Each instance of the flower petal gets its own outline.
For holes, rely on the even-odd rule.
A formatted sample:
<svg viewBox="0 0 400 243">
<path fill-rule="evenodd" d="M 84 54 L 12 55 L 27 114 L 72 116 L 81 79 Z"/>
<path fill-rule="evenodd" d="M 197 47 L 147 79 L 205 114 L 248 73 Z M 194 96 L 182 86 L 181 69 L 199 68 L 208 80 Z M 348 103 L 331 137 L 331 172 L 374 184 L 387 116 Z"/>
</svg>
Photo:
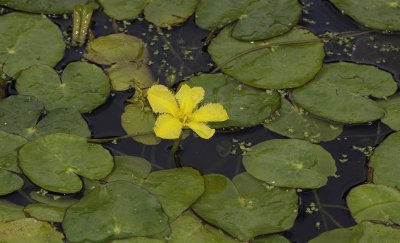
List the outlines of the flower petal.
<svg viewBox="0 0 400 243">
<path fill-rule="evenodd" d="M 154 85 L 148 90 L 147 94 L 147 98 L 154 113 L 167 113 L 172 115 L 177 116 L 179 112 L 179 108 L 177 104 L 176 100 L 173 94 L 166 86 L 160 85 Z"/>
<path fill-rule="evenodd" d="M 215 133 L 215 129 L 212 129 L 205 124 L 206 123 L 195 122 L 191 122 L 187 124 L 188 127 L 194 131 L 198 135 L 202 138 L 205 139 L 207 139 L 211 138 L 214 134 Z"/>
<path fill-rule="evenodd" d="M 226 111 L 222 105 L 214 103 L 210 103 L 203 106 L 193 113 L 192 120 L 196 122 L 220 122 L 225 121 L 229 119 L 229 117 Z"/>
<path fill-rule="evenodd" d="M 157 137 L 159 137 L 165 139 L 177 139 L 180 137 L 182 130 L 182 124 L 178 119 L 173 116 L 169 114 L 161 114 L 163 115 L 159 115 L 155 123 L 154 131 Z"/>
<path fill-rule="evenodd" d="M 190 88 L 187 84 L 183 84 L 180 88 L 176 95 L 176 99 L 178 100 L 180 108 L 180 111 L 187 115 L 190 115 L 193 111 L 196 106 L 203 100 L 205 92 L 203 88 L 201 87 L 196 87 Z"/>
</svg>

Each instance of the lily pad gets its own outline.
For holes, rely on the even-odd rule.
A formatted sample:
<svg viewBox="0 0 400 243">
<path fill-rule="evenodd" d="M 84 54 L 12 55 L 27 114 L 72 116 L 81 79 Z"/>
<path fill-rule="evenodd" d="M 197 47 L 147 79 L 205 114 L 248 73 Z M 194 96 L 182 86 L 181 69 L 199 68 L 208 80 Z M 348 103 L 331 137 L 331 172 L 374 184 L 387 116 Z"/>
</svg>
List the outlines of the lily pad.
<svg viewBox="0 0 400 243">
<path fill-rule="evenodd" d="M 340 63 L 326 64 L 321 71 L 313 81 L 302 87 L 298 88 L 293 91 L 293 97 L 296 103 L 311 113 L 324 118 L 334 121 L 351 124 L 364 123 L 377 120 L 384 116 L 384 111 L 376 102 L 369 98 L 371 96 L 377 98 L 384 98 L 393 95 L 397 89 L 397 85 L 391 74 L 372 66 L 341 62 Z"/>
<path fill-rule="evenodd" d="M 0 196 L 9 194 L 22 188 L 24 184 L 23 179 L 21 178 L 16 174 L 12 172 L 10 172 L 6 170 L 0 170 Z"/>
<path fill-rule="evenodd" d="M 386 100 L 383 100 L 378 102 L 381 107 L 385 110 L 385 114 L 381 121 L 392 129 L 396 131 L 400 131 L 400 95 L 397 94 L 392 96 Z"/>
<path fill-rule="evenodd" d="M 106 181 L 110 182 L 123 180 L 124 181 L 130 181 L 134 183 L 141 183 L 150 173 L 151 169 L 151 165 L 148 161 L 143 158 L 134 156 L 115 156 L 115 167 L 113 171 L 106 179 Z"/>
<path fill-rule="evenodd" d="M 26 218 L 4 223 L 0 222 L 0 242 L 10 243 L 15 242 L 44 243 L 42 242 L 51 243 L 63 243 L 63 234 L 54 229 L 53 226 L 46 222 L 42 222 L 32 218 Z"/>
<path fill-rule="evenodd" d="M 136 141 L 142 143 L 146 145 L 156 145 L 160 143 L 161 139 L 155 136 L 154 133 L 153 128 L 155 125 L 156 118 L 154 114 L 150 108 L 146 107 L 142 108 L 135 104 L 131 104 L 126 106 L 121 118 L 122 122 L 122 126 L 126 133 L 132 135 L 136 135 L 132 138 Z"/>
<path fill-rule="evenodd" d="M 366 185 L 357 186 L 351 190 L 347 197 L 347 203 L 351 213 L 354 219 L 359 223 L 363 221 L 373 221 L 375 222 L 380 221 L 385 224 L 400 224 L 400 191 L 396 189 L 387 186 L 370 184 L 364 184 Z"/>
<path fill-rule="evenodd" d="M 55 65 L 63 58 L 65 46 L 63 36 L 58 26 L 48 19 L 41 16 L 19 13 L 15 12 L 0 16 L 0 36 L 3 36 L 0 40 L 0 63 L 4 64 L 3 70 L 7 75 L 15 78 L 19 72 L 33 65 L 38 64 L 53 66 Z"/>
<path fill-rule="evenodd" d="M 147 52 L 145 47 L 145 43 L 140 39 L 134 36 L 121 33 L 99 37 L 89 42 L 87 47 L 85 51 L 84 57 L 90 61 L 99 64 L 104 64 L 109 65 L 120 62 L 124 62 L 139 61 L 147 57 Z"/>
<path fill-rule="evenodd" d="M 194 203 L 204 192 L 204 180 L 199 171 L 188 167 L 186 168 L 179 168 L 152 172 L 143 183 L 143 187 L 145 188 L 153 194 L 159 199 L 165 213 L 172 220 L 177 217 Z"/>
<path fill-rule="evenodd" d="M 344 243 L 342 242 L 351 243 L 381 242 L 380 241 L 397 243 L 400 238 L 400 230 L 382 225 L 368 222 L 364 222 L 362 223 L 349 228 L 340 228 L 323 233 L 317 237 L 310 241 L 310 243 Z"/>
<path fill-rule="evenodd" d="M 155 80 L 152 73 L 150 69 L 147 65 L 140 62 L 132 63 L 125 62 L 123 63 L 118 63 L 106 70 L 110 78 L 113 90 L 121 91 L 126 90 L 130 88 L 138 88 L 143 89 L 148 88 L 155 83 Z"/>
<path fill-rule="evenodd" d="M 125 238 L 137 236 L 150 236 L 162 232 L 168 228 L 168 218 L 163 212 L 160 204 L 157 198 L 141 187 L 125 181 L 116 181 L 104 185 L 89 192 L 77 203 L 68 208 L 62 225 L 69 242 L 94 241 L 94 242 L 105 241 L 110 241 L 114 239 Z"/>
<path fill-rule="evenodd" d="M 72 12 L 73 8 L 76 4 L 87 4 L 91 0 L 70 0 L 66 1 L 54 0 L 23 0 L 25 1 L 17 0 L 0 0 L 0 5 L 17 10 L 34 13 L 55 14 L 61 14 L 65 13 Z"/>
<path fill-rule="evenodd" d="M 90 179 L 101 179 L 107 176 L 111 172 L 114 165 L 112 157 L 109 152 L 100 145 L 87 143 L 86 139 L 75 135 L 63 134 L 59 133 L 45 136 L 30 142 L 23 146 L 19 152 L 19 166 L 27 177 L 35 184 L 47 190 L 63 193 L 74 193 L 82 190 L 82 182 L 79 176 L 86 177 Z"/>
<path fill-rule="evenodd" d="M 53 222 L 62 222 L 65 214 L 66 208 L 52 206 L 45 204 L 38 203 L 34 204 L 30 204 L 24 208 L 24 212 L 28 214 L 29 216 L 42 221 Z"/>
<path fill-rule="evenodd" d="M 168 243 L 180 243 L 184 242 L 197 243 L 213 242 L 224 243 L 240 243 L 229 236 L 228 236 L 221 231 L 203 223 L 198 218 L 191 214 L 184 214 L 175 220 L 171 225 L 172 232 L 169 238 Z"/>
<path fill-rule="evenodd" d="M 25 218 L 25 215 L 23 211 L 23 206 L 17 205 L 4 200 L 0 200 L 0 222 L 14 221 L 15 220 Z"/>
<path fill-rule="evenodd" d="M 197 86 L 203 87 L 205 91 L 204 103 L 219 103 L 223 105 L 229 116 L 229 121 L 211 124 L 215 128 L 230 127 L 234 126 L 245 127 L 258 125 L 264 122 L 266 118 L 270 117 L 279 107 L 280 103 L 280 96 L 275 92 L 258 89 L 242 84 L 223 74 L 202 74 L 192 78 L 186 82 L 190 87 Z"/>
<path fill-rule="evenodd" d="M 320 146 L 302 140 L 294 139 L 275 139 L 260 143 L 250 148 L 251 150 L 243 156 L 243 164 L 247 172 L 256 178 L 266 182 L 271 185 L 283 187 L 302 188 L 319 188 L 327 184 L 327 176 L 334 176 L 336 172 L 336 168 L 335 161 L 329 153 Z"/>
<path fill-rule="evenodd" d="M 232 181 L 222 175 L 213 174 L 204 176 L 205 182 L 205 192 L 202 196 L 192 207 L 196 214 L 208 222 L 218 227 L 242 241 L 247 241 L 259 235 L 280 232 L 291 228 L 297 215 L 298 202 L 298 198 L 294 189 L 285 189 L 268 186 L 252 177 L 247 173 L 238 174 Z"/>
<path fill-rule="evenodd" d="M 250 242 L 252 243 L 290 243 L 290 241 L 281 235 L 275 234 L 271 235 L 258 237 L 254 240 Z"/>
<path fill-rule="evenodd" d="M 330 0 L 334 5 L 342 11 L 342 13 L 348 15 L 361 24 L 369 28 L 392 31 L 400 31 L 400 24 L 397 20 L 400 18 L 400 14 L 398 10 L 400 6 L 400 1 L 396 0 L 391 1 L 383 0 Z"/>
<path fill-rule="evenodd" d="M 387 137 L 375 150 L 370 160 L 369 165 L 373 170 L 373 179 L 374 183 L 393 187 L 400 188 L 400 182 L 398 178 L 400 171 L 400 149 L 399 151 L 400 143 L 400 132 L 396 132 Z"/>
<path fill-rule="evenodd" d="M 155 239 L 146 237 L 132 237 L 132 238 L 120 240 L 115 240 L 110 243 L 165 243 L 165 241 L 159 239 Z"/>
<path fill-rule="evenodd" d="M 221 69 L 225 73 L 244 83 L 254 87 L 268 89 L 278 89 L 293 88 L 301 86 L 313 79 L 322 66 L 324 55 L 324 50 L 323 45 L 316 36 L 307 30 L 295 26 L 293 30 L 284 35 L 266 41 L 250 42 L 237 40 L 231 36 L 232 28 L 224 28 L 218 36 L 213 39 L 208 49 L 209 53 L 214 61 Z M 301 44 L 287 44 L 293 42 L 310 42 Z"/>
<path fill-rule="evenodd" d="M 22 135 L 22 136 L 26 134 L 28 130 L 36 125 L 37 121 L 44 109 L 43 105 L 36 98 L 29 96 L 14 95 L 0 101 L 0 130 L 10 133 Z"/>
<path fill-rule="evenodd" d="M 318 143 L 322 141 L 330 141 L 336 138 L 343 132 L 343 125 L 334 124 L 331 122 L 323 120 L 311 115 L 303 109 L 293 104 L 286 99 L 282 97 L 281 107 L 276 114 L 266 121 L 264 125 L 266 128 L 274 132 L 287 137 L 307 140 L 314 143 Z"/>
<path fill-rule="evenodd" d="M 103 0 L 99 0 L 103 7 L 107 15 L 118 20 L 136 19 L 142 11 L 144 11 L 145 19 L 159 27 L 167 27 L 177 25 L 186 21 L 194 12 L 199 0 L 117 0 L 111 1 Z"/>
<path fill-rule="evenodd" d="M 0 170 L 6 170 L 16 172 L 20 172 L 20 168 L 19 170 L 17 163 L 18 153 L 19 148 L 21 147 L 29 141 L 20 136 L 0 131 L 0 142 L 1 146 L 0 155 Z"/>
<path fill-rule="evenodd" d="M 201 0 L 196 12 L 196 24 L 205 29 L 212 30 L 222 27 L 234 21 L 238 21 L 232 32 L 232 36 L 238 39 L 247 40 L 263 40 L 281 35 L 291 30 L 298 22 L 301 14 L 301 4 L 296 0 L 281 0 L 277 1 L 263 0 L 250 1 L 236 0 L 221 0 L 217 1 L 211 0 Z"/>
<path fill-rule="evenodd" d="M 23 71 L 17 80 L 16 88 L 19 94 L 30 95 L 38 98 L 45 106 L 47 110 L 51 110 L 59 108 L 68 108 L 75 109 L 82 113 L 91 111 L 105 102 L 108 97 L 110 90 L 110 86 L 108 77 L 100 68 L 95 65 L 84 62 L 72 62 L 66 67 L 60 79 L 56 71 L 49 66 L 37 65 L 31 67 Z"/>
</svg>

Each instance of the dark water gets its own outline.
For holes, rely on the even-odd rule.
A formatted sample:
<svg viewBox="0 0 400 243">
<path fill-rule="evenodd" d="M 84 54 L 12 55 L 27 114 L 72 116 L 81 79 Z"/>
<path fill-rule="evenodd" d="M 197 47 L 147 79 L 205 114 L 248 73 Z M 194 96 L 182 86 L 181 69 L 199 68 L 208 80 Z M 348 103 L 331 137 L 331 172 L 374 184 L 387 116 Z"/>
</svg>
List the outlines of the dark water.
<svg viewBox="0 0 400 243">
<path fill-rule="evenodd" d="M 300 213 L 293 228 L 284 234 L 293 242 L 306 242 L 323 232 L 340 226 L 347 227 L 355 223 L 348 211 L 341 207 L 347 207 L 344 198 L 349 189 L 366 181 L 366 155 L 353 147 L 374 146 L 383 140 L 392 130 L 379 122 L 374 124 L 348 127 L 337 140 L 320 144 L 329 151 L 337 161 L 339 178 L 330 178 L 328 185 L 316 191 L 308 191 L 298 192 L 301 198 Z M 128 26 L 122 22 L 113 23 L 102 11 L 96 11 L 91 29 L 95 37 L 114 33 L 122 30 L 143 39 L 147 44 L 151 59 L 154 63 L 151 67 L 155 75 L 162 83 L 172 86 L 186 77 L 199 72 L 209 72 L 214 65 L 202 44 L 210 33 L 196 27 L 192 18 L 183 26 L 159 32 L 144 21 L 130 21 Z M 225 132 L 218 133 L 210 140 L 204 140 L 190 136 L 182 142 L 181 158 L 183 166 L 192 166 L 204 173 L 219 173 L 231 177 L 243 170 L 240 149 L 236 155 L 230 154 L 231 149 L 239 147 L 237 141 L 255 144 L 267 140 L 283 137 L 268 131 L 262 125 L 233 133 Z M 381 51 L 383 47 L 400 45 L 400 34 L 382 34 L 375 32 L 364 36 L 360 36 L 345 43 L 331 42 L 326 45 L 327 53 L 326 62 L 350 61 L 375 65 L 391 72 L 400 79 L 400 65 L 398 53 Z M 303 0 L 304 10 L 301 25 L 318 34 L 331 32 L 365 31 L 365 29 L 343 15 L 326 0 Z M 117 92 L 111 95 L 106 104 L 89 114 L 84 115 L 90 126 L 94 138 L 120 136 L 126 134 L 121 126 L 120 118 L 124 108 L 124 101 L 133 95 L 133 91 Z M 168 160 L 168 152 L 171 142 L 165 141 L 156 146 L 145 146 L 130 139 L 124 139 L 115 144 L 104 145 L 115 154 L 124 154 L 144 157 L 163 169 L 175 167 L 174 163 Z M 60 69 L 70 62 L 81 60 L 83 48 L 71 48 L 66 51 L 65 57 L 56 68 Z M 71 20 L 57 17 L 52 19 L 65 31 L 71 32 Z M 305 212 L 312 202 L 328 205 L 311 214 Z M 15 193 L 6 198 L 12 201 L 24 204 L 25 200 Z M 343 163 L 339 162 L 343 155 L 347 156 L 349 162 Z M 28 186 L 27 190 L 33 190 L 33 186 Z"/>
</svg>

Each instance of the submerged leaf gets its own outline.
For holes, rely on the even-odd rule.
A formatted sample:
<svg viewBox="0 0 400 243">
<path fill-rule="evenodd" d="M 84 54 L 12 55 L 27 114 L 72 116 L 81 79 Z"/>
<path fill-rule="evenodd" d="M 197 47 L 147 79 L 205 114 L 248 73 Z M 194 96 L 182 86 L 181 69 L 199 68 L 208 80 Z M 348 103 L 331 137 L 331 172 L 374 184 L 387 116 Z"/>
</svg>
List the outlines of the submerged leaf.
<svg viewBox="0 0 400 243">
<path fill-rule="evenodd" d="M 0 222 L 14 221 L 15 220 L 25 218 L 25 215 L 23 210 L 23 206 L 17 205 L 4 200 L 0 200 Z"/>
<path fill-rule="evenodd" d="M 31 217 L 42 221 L 53 222 L 62 222 L 65 214 L 66 208 L 52 206 L 50 205 L 39 203 L 35 203 L 37 204 L 31 204 L 27 206 L 24 208 L 24 212 L 28 214 Z"/>
</svg>

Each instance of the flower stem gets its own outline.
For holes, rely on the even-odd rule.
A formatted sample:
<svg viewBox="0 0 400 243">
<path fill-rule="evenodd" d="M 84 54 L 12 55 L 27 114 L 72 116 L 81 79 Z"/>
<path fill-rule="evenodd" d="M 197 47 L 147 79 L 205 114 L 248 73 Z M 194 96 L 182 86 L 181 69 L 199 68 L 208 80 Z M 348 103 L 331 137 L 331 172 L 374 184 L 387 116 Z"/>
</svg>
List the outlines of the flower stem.
<svg viewBox="0 0 400 243">
<path fill-rule="evenodd" d="M 89 143 L 94 143 L 99 144 L 104 143 L 115 142 L 119 140 L 130 138 L 143 136 L 148 135 L 152 135 L 155 133 L 153 132 L 145 132 L 143 133 L 130 134 L 126 135 L 117 137 L 105 138 L 88 138 L 87 141 Z"/>
<path fill-rule="evenodd" d="M 181 168 L 182 167 L 179 154 L 179 151 L 181 139 L 182 137 L 177 138 L 179 139 L 174 140 L 170 153 L 170 158 L 172 158 L 175 162 L 175 164 L 177 168 Z"/>
</svg>

